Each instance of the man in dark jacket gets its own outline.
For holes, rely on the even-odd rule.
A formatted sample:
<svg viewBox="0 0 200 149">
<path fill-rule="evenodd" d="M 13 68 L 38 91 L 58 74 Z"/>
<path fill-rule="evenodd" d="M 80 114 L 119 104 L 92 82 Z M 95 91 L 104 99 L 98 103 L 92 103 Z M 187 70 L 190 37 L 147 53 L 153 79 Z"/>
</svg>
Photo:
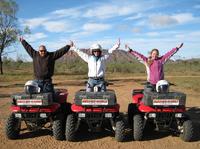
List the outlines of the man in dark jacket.
<svg viewBox="0 0 200 149">
<path fill-rule="evenodd" d="M 71 41 L 70 40 L 70 44 L 65 46 L 62 48 L 54 52 L 49 52 L 47 51 L 45 46 L 44 45 L 40 45 L 38 51 L 34 50 L 31 45 L 30 45 L 21 37 L 20 36 L 20 41 L 25 49 L 26 49 L 27 53 L 31 56 L 33 60 L 34 76 L 42 92 L 52 92 L 54 91 L 52 81 L 52 77 L 54 73 L 55 60 L 56 60 L 62 56 L 69 51 L 69 49 L 73 46 L 73 42 Z"/>
</svg>

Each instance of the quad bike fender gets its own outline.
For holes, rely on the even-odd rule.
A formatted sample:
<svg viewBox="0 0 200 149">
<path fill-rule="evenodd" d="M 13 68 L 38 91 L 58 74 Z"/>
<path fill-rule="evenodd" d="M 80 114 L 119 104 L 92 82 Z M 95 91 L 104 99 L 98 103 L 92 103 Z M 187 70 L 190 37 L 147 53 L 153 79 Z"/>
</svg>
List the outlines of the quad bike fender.
<svg viewBox="0 0 200 149">
<path fill-rule="evenodd" d="M 74 112 L 119 112 L 119 108 L 120 108 L 119 104 L 114 105 L 116 106 L 110 107 L 85 107 L 73 104 L 72 103 L 71 110 Z"/>
<path fill-rule="evenodd" d="M 142 100 L 143 96 L 144 95 L 140 93 L 140 94 L 133 95 L 132 98 L 132 103 L 137 104 Z"/>
<path fill-rule="evenodd" d="M 138 110 L 142 112 L 146 112 L 144 113 L 149 112 L 169 112 L 170 113 L 171 112 L 176 113 L 180 112 L 181 113 L 185 112 L 185 107 L 179 108 L 167 108 L 169 107 L 163 108 L 153 107 L 147 106 L 143 104 L 141 104 L 138 106 Z"/>
<path fill-rule="evenodd" d="M 56 100 L 58 103 L 62 103 L 67 102 L 68 92 L 68 90 L 64 89 L 57 89 L 55 92 L 55 96 Z"/>
<path fill-rule="evenodd" d="M 57 103 L 53 103 L 53 104 L 47 107 L 26 107 L 14 106 L 16 105 L 11 106 L 11 111 L 15 113 L 15 112 L 19 112 L 34 113 L 43 112 L 48 113 L 52 113 L 58 110 L 60 106 L 61 105 Z"/>
</svg>

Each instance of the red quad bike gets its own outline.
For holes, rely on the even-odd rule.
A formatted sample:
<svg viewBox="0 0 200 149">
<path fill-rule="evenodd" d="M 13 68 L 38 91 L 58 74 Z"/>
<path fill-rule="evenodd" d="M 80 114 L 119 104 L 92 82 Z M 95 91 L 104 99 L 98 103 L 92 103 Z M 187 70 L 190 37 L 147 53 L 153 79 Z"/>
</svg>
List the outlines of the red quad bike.
<svg viewBox="0 0 200 149">
<path fill-rule="evenodd" d="M 67 116 L 66 127 L 66 140 L 71 141 L 75 141 L 76 134 L 81 122 L 86 122 L 88 126 L 90 132 L 98 132 L 102 130 L 101 128 L 106 128 L 102 126 L 106 125 L 107 123 L 111 131 L 115 132 L 115 139 L 118 141 L 124 141 L 125 137 L 125 123 L 122 116 L 119 112 L 119 108 L 120 108 L 119 104 L 117 104 L 115 92 L 112 90 L 107 90 L 104 92 L 100 92 L 100 86 L 99 88 L 98 85 L 94 87 L 95 92 L 87 92 L 83 89 L 76 92 L 75 97 L 74 103 L 71 107 L 72 113 Z"/>
<path fill-rule="evenodd" d="M 61 89 L 57 89 L 54 94 L 49 92 L 50 93 L 40 93 L 34 94 L 20 93 L 12 95 L 12 104 L 11 109 L 12 113 L 11 114 L 7 120 L 6 127 L 6 136 L 10 139 L 15 139 L 19 138 L 21 129 L 21 125 L 24 120 L 26 126 L 29 131 L 35 131 L 44 128 L 50 128 L 53 132 L 53 136 L 54 136 L 56 140 L 64 140 L 65 138 L 65 123 L 67 115 L 70 112 L 71 104 L 66 102 L 68 94 L 67 90 Z"/>
<path fill-rule="evenodd" d="M 185 114 L 186 110 L 185 104 L 186 100 L 186 96 L 184 93 L 178 92 L 173 92 L 159 93 L 150 89 L 146 88 L 148 89 L 139 89 L 133 90 L 132 95 L 132 103 L 129 104 L 128 109 L 128 115 L 129 123 L 133 130 L 133 136 L 134 140 L 139 141 L 143 140 L 144 130 L 145 126 L 153 126 L 151 125 L 152 123 L 154 127 L 149 127 L 158 131 L 164 130 L 165 131 L 170 131 L 179 136 L 182 140 L 187 142 L 192 141 L 192 140 L 194 136 L 194 128 L 193 124 L 188 115 Z"/>
</svg>

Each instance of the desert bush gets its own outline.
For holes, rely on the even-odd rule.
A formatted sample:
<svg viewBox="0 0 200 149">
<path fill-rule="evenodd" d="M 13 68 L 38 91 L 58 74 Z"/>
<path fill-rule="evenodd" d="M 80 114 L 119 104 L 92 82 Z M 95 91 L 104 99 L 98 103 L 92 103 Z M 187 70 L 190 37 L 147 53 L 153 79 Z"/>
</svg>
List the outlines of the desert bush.
<svg viewBox="0 0 200 149">
<path fill-rule="evenodd" d="M 166 75 L 199 75 L 200 73 L 200 60 L 192 60 L 188 61 L 170 61 L 165 65 L 164 70 Z M 146 76 L 146 71 L 144 65 L 136 61 L 122 61 L 112 62 L 112 61 L 107 63 L 106 70 L 107 73 L 142 73 Z M 74 60 L 62 62 L 56 62 L 55 67 L 55 73 L 56 75 L 69 74 L 86 75 L 88 71 L 87 65 L 88 64 L 83 61 L 79 59 Z M 5 60 L 4 62 L 5 74 L 14 74 L 12 75 L 19 74 L 29 75 L 33 74 L 33 66 L 32 62 L 25 62 L 9 60 Z"/>
</svg>

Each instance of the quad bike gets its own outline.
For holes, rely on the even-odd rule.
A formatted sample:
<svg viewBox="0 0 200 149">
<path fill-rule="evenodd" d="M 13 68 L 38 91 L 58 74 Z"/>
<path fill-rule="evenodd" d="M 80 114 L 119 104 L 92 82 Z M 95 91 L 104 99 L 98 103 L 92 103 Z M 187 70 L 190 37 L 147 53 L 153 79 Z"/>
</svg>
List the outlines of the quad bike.
<svg viewBox="0 0 200 149">
<path fill-rule="evenodd" d="M 186 104 L 186 96 L 184 93 L 178 92 L 163 92 L 161 93 L 147 88 L 145 89 L 139 89 L 133 90 L 132 95 L 132 103 L 129 104 L 128 109 L 128 115 L 129 123 L 132 128 L 133 132 L 133 136 L 134 140 L 139 141 L 143 139 L 145 127 L 152 126 L 149 128 L 159 131 L 169 131 L 173 133 L 173 135 L 178 135 L 183 141 L 187 142 L 192 141 L 192 140 L 194 136 L 194 127 L 192 122 L 187 114 L 185 113 L 186 111 L 185 102 Z"/>
<path fill-rule="evenodd" d="M 12 100 L 12 104 L 11 108 L 12 114 L 8 117 L 5 130 L 6 130 L 6 134 L 7 138 L 12 139 L 16 139 L 20 137 L 21 126 L 23 121 L 24 121 L 26 126 L 29 131 L 35 131 L 43 128 L 47 128 L 51 129 L 56 140 L 64 140 L 65 138 L 65 123 L 67 115 L 70 111 L 71 106 L 70 103 L 67 103 L 67 98 L 68 94 L 67 90 L 63 89 L 58 89 L 53 93 L 49 92 L 45 93 L 36 93 L 32 94 L 28 93 L 21 93 L 15 94 L 11 96 Z"/>
<path fill-rule="evenodd" d="M 117 104 L 115 92 L 112 90 L 106 90 L 105 92 L 101 92 L 100 90 L 100 86 L 96 85 L 93 92 L 87 92 L 83 89 L 76 92 L 75 97 L 74 103 L 71 107 L 72 113 L 67 116 L 66 125 L 66 140 L 71 141 L 75 141 L 77 131 L 82 122 L 86 122 L 88 126 L 90 132 L 98 132 L 102 130 L 102 127 L 106 129 L 106 125 L 105 124 L 110 127 L 106 130 L 112 130 L 110 131 L 115 132 L 115 139 L 118 141 L 124 141 L 125 137 L 125 123 L 122 116 L 119 112 L 119 108 L 120 108 L 119 104 Z"/>
</svg>

